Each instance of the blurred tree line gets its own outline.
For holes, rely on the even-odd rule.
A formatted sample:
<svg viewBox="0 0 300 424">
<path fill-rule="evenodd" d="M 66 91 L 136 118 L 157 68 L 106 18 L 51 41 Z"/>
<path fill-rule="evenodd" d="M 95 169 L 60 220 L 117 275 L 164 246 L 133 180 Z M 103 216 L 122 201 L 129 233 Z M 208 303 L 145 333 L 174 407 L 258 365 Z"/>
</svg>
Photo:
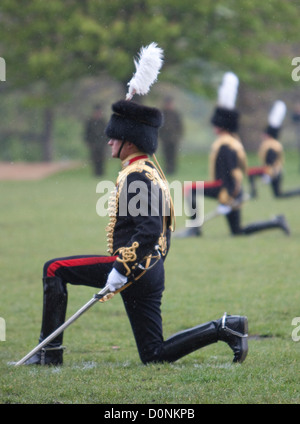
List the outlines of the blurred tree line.
<svg viewBox="0 0 300 424">
<path fill-rule="evenodd" d="M 216 91 L 224 72 L 230 70 L 236 73 L 240 80 L 239 109 L 247 113 L 249 120 L 245 119 L 243 129 L 249 150 L 254 139 L 253 127 L 257 121 L 257 112 L 259 105 L 277 100 L 270 94 L 296 89 L 298 95 L 299 91 L 291 77 L 291 59 L 297 55 L 298 41 L 298 20 L 300 9 L 300 3 L 278 0 L 213 0 L 184 0 L 114 0 L 109 2 L 105 0 L 53 0 L 49 1 L 33 0 L 0 0 L 0 56 L 6 60 L 6 82 L 0 82 L 1 98 L 10 93 L 22 93 L 22 107 L 30 110 L 33 115 L 38 110 L 43 115 L 43 124 L 39 134 L 34 130 L 26 136 L 38 139 L 42 147 L 41 160 L 51 161 L 53 157 L 53 131 L 57 107 L 73 95 L 79 82 L 88 77 L 109 78 L 118 82 L 125 93 L 126 85 L 134 72 L 133 59 L 142 46 L 154 41 L 165 51 L 165 62 L 159 80 L 189 91 L 196 95 L 216 98 Z M 3 116 L 0 133 L 14 131 L 16 124 L 5 127 Z M 110 104 L 118 98 L 110 98 Z"/>
</svg>

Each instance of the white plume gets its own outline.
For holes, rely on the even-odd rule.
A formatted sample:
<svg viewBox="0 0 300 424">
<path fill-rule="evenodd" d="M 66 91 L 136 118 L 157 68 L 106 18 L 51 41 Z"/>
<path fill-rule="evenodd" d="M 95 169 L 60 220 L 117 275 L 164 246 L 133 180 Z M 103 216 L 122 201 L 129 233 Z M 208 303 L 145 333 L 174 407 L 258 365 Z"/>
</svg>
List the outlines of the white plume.
<svg viewBox="0 0 300 424">
<path fill-rule="evenodd" d="M 286 113 L 286 106 L 284 102 L 279 100 L 274 103 L 274 104 L 269 114 L 268 122 L 271 127 L 277 128 L 281 127 L 283 121 Z"/>
<path fill-rule="evenodd" d="M 238 90 L 239 80 L 237 76 L 233 73 L 232 72 L 228 72 L 224 74 L 222 83 L 219 88 L 218 93 L 218 106 L 222 107 L 223 108 L 232 110 L 236 107 L 235 106 Z"/>
<path fill-rule="evenodd" d="M 142 47 L 139 54 L 139 61 L 134 60 L 136 71 L 134 75 L 128 84 L 128 92 L 126 96 L 126 100 L 131 100 L 134 94 L 143 95 L 147 94 L 149 91 L 151 86 L 156 80 L 163 63 L 163 50 L 158 47 L 156 43 L 152 42 L 149 46 Z"/>
</svg>

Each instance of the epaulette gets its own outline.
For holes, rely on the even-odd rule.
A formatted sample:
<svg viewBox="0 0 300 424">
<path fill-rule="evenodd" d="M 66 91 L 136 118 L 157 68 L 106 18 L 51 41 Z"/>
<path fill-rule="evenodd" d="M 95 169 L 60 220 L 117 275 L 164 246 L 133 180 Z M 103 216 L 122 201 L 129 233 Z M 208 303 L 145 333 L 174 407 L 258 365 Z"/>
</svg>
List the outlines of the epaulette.
<svg viewBox="0 0 300 424">
<path fill-rule="evenodd" d="M 260 159 L 264 162 L 268 150 L 271 149 L 275 151 L 278 155 L 279 159 L 283 160 L 283 148 L 280 142 L 275 139 L 271 138 L 268 138 L 262 142 L 258 152 Z"/>
<path fill-rule="evenodd" d="M 224 145 L 226 145 L 237 153 L 239 163 L 239 167 L 245 174 L 247 170 L 247 158 L 245 150 L 241 142 L 237 136 L 229 135 L 231 134 L 227 134 L 221 136 L 213 143 L 210 156 L 210 174 L 212 179 L 215 180 L 215 166 L 216 158 L 220 148 Z"/>
<path fill-rule="evenodd" d="M 261 161 L 265 166 L 266 162 L 266 159 L 268 151 L 272 149 L 272 150 L 276 152 L 276 159 L 273 164 L 266 167 L 266 173 L 273 177 L 279 173 L 281 172 L 283 166 L 284 158 L 284 153 L 283 148 L 280 142 L 275 139 L 271 138 L 267 138 L 269 139 L 264 140 L 261 145 L 259 149 L 258 155 Z"/>
</svg>

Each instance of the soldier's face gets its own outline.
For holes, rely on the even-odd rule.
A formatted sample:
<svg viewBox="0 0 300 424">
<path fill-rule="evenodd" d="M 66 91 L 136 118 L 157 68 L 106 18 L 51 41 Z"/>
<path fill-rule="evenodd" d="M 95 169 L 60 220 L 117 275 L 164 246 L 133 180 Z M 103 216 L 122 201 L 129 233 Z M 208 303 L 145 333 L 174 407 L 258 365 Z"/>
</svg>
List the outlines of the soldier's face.
<svg viewBox="0 0 300 424">
<path fill-rule="evenodd" d="M 108 144 L 111 148 L 111 156 L 114 158 L 118 158 L 119 149 L 120 149 L 122 142 L 121 140 L 114 139 L 110 139 L 108 143 Z"/>
</svg>

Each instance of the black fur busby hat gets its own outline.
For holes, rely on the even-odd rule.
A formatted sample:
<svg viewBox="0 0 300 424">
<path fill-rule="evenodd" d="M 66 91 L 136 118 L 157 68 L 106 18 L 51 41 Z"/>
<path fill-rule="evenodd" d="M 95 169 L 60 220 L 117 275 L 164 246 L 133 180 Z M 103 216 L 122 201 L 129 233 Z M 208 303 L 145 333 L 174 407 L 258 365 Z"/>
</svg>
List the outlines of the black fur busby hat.
<svg viewBox="0 0 300 424">
<path fill-rule="evenodd" d="M 216 107 L 214 113 L 212 117 L 211 122 L 214 126 L 221 128 L 230 132 L 233 133 L 237 132 L 238 128 L 239 113 L 235 110 L 229 110 L 224 108 L 218 107 Z"/>
<path fill-rule="evenodd" d="M 113 113 L 107 126 L 105 132 L 107 137 L 125 141 L 129 141 L 136 145 L 141 151 L 151 155 L 157 150 L 158 140 L 158 130 L 163 121 L 162 113 L 158 109 L 141 105 L 132 101 L 124 100 L 120 100 L 112 105 Z"/>
<path fill-rule="evenodd" d="M 223 80 L 218 92 L 218 102 L 211 119 L 211 123 L 215 126 L 223 129 L 230 132 L 237 132 L 238 128 L 239 114 L 235 107 L 236 98 L 237 94 L 239 81 L 236 75 L 232 72 L 228 72 L 224 74 Z"/>
<path fill-rule="evenodd" d="M 286 106 L 284 102 L 279 100 L 274 103 L 274 104 L 269 114 L 268 121 L 268 125 L 265 130 L 264 132 L 271 137 L 275 139 L 276 139 L 280 136 L 279 135 L 286 112 Z"/>
<path fill-rule="evenodd" d="M 113 113 L 108 124 L 105 132 L 108 137 L 125 141 L 129 141 L 136 145 L 140 150 L 150 155 L 154 154 L 157 148 L 158 140 L 158 130 L 162 123 L 163 119 L 162 114 L 158 109 L 145 106 L 139 104 L 131 101 L 134 95 L 144 95 L 148 93 L 152 84 L 156 81 L 163 62 L 163 50 L 153 42 L 140 50 L 138 60 L 134 60 L 136 71 L 128 84 L 128 91 L 126 96 L 126 100 L 120 100 L 112 105 Z"/>
</svg>

